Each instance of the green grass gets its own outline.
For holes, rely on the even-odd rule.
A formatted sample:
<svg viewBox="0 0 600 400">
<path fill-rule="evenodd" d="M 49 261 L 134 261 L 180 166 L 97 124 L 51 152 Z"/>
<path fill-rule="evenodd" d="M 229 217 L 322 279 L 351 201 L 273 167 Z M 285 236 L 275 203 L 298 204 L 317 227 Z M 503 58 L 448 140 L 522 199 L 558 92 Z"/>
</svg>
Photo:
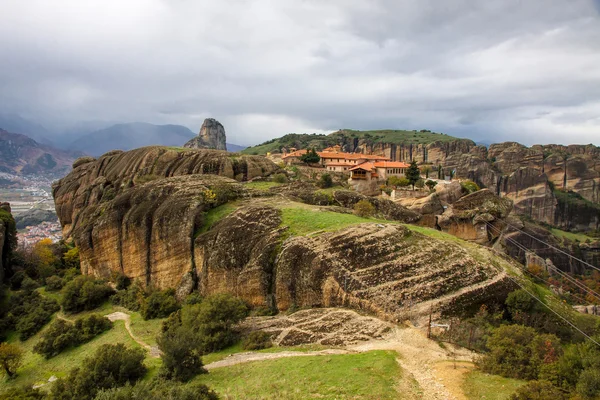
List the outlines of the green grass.
<svg viewBox="0 0 600 400">
<path fill-rule="evenodd" d="M 463 389 L 467 398 L 470 400 L 478 400 L 482 399 L 489 400 L 504 400 L 509 399 L 510 395 L 514 393 L 519 387 L 525 384 L 525 382 L 520 380 L 506 378 L 499 376 L 486 374 L 476 370 L 467 374 L 463 385 Z"/>
<path fill-rule="evenodd" d="M 199 376 L 196 380 L 214 389 L 222 398 L 233 399 L 307 399 L 311 398 L 328 399 L 389 399 L 416 398 L 413 393 L 399 393 L 396 389 L 401 379 L 409 379 L 402 376 L 402 371 L 396 360 L 396 353 L 389 351 L 373 351 L 359 354 L 285 358 L 241 364 L 212 370 L 209 374 Z"/>
<path fill-rule="evenodd" d="M 161 331 L 162 323 L 167 318 L 160 319 L 144 320 L 140 313 L 136 312 L 132 312 L 128 310 L 123 310 L 130 315 L 130 326 L 134 336 L 147 344 L 151 346 L 157 346 L 156 339 L 160 332 Z"/>
<path fill-rule="evenodd" d="M 201 229 L 195 233 L 195 237 L 211 229 L 214 224 L 227 216 L 235 211 L 238 207 L 237 202 L 229 202 L 214 208 L 208 211 L 205 216 L 205 221 Z"/>
<path fill-rule="evenodd" d="M 280 183 L 268 181 L 251 181 L 253 182 L 249 182 L 245 183 L 245 186 L 252 189 L 265 190 L 267 190 L 273 187 L 281 186 L 282 184 Z"/>
<path fill-rule="evenodd" d="M 96 350 L 101 346 L 105 344 L 110 344 L 123 343 L 129 347 L 136 348 L 140 346 L 131 339 L 126 330 L 124 325 L 124 321 L 116 321 L 110 330 L 98 336 L 91 341 L 83 345 L 68 350 L 46 361 L 41 355 L 32 352 L 33 348 L 41 337 L 40 333 L 24 342 L 20 342 L 14 334 L 9 339 L 10 342 L 19 344 L 25 353 L 23 365 L 19 370 L 16 378 L 12 380 L 0 380 L 0 385 L 4 389 L 26 385 L 30 385 L 44 383 L 52 376 L 63 377 L 73 368 L 81 364 L 84 359 L 93 355 Z"/>
<path fill-rule="evenodd" d="M 299 236 L 318 231 L 335 231 L 346 227 L 350 225 L 364 223 L 391 223 L 389 221 L 374 219 L 364 218 L 351 214 L 345 214 L 328 211 L 324 211 L 317 209 L 299 207 L 289 208 L 285 207 L 281 209 L 282 213 L 282 224 L 289 227 L 289 234 Z"/>
<path fill-rule="evenodd" d="M 242 348 L 242 342 L 240 341 L 233 345 L 219 351 L 207 354 L 202 357 L 203 362 L 205 365 L 222 360 L 233 354 L 246 352 L 249 351 Z M 287 347 L 281 347 L 275 346 L 270 348 L 254 351 L 254 353 L 274 353 L 286 351 L 298 351 L 300 352 L 317 351 L 325 349 L 326 347 L 316 344 L 312 344 L 308 345 Z"/>
<path fill-rule="evenodd" d="M 551 231 L 551 233 L 556 237 L 560 239 L 566 239 L 572 241 L 586 242 L 588 240 L 592 240 L 594 239 L 582 233 L 575 233 L 569 232 L 554 228 L 553 228 L 549 230 Z"/>
</svg>

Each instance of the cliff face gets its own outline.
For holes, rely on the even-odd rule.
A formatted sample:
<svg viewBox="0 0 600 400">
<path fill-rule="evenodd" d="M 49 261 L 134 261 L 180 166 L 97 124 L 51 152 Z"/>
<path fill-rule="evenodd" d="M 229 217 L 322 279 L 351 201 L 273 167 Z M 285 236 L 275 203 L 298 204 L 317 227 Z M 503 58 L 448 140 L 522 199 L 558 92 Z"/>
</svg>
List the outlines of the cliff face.
<svg viewBox="0 0 600 400">
<path fill-rule="evenodd" d="M 205 150 L 185 150 L 162 147 L 146 147 L 127 152 L 113 151 L 105 154 L 97 159 L 86 157 L 75 161 L 73 171 L 53 186 L 53 193 L 57 214 L 62 225 L 64 237 L 68 237 L 81 211 L 88 207 L 112 200 L 128 190 L 159 179 L 188 175 L 192 176 L 217 175 L 243 182 L 259 176 L 268 176 L 280 168 L 261 156 L 234 156 L 223 151 Z"/>
<path fill-rule="evenodd" d="M 0 203 L 0 284 L 3 283 L 6 270 L 9 266 L 12 251 L 16 245 L 16 233 L 15 222 L 11 214 L 11 209 L 9 203 Z"/>
<path fill-rule="evenodd" d="M 227 150 L 226 143 L 226 137 L 225 130 L 222 124 L 213 118 L 208 118 L 204 120 L 198 136 L 192 139 L 185 144 L 184 147 L 189 148 L 206 149 Z"/>
<path fill-rule="evenodd" d="M 600 228 L 600 148 L 592 145 L 572 145 L 568 146 L 550 145 L 537 145 L 530 148 L 514 142 L 494 144 L 487 149 L 468 140 L 401 145 L 389 143 L 371 143 L 364 139 L 352 141 L 341 139 L 345 151 L 384 154 L 397 161 L 408 161 L 415 160 L 422 164 L 429 164 L 432 171 L 430 175 L 437 177 L 438 166 L 442 167 L 443 175 L 450 175 L 450 171 L 454 171 L 457 177 L 471 180 L 499 195 L 511 199 L 514 203 L 515 211 L 538 221 L 548 223 L 564 229 L 589 230 L 596 230 Z"/>
</svg>

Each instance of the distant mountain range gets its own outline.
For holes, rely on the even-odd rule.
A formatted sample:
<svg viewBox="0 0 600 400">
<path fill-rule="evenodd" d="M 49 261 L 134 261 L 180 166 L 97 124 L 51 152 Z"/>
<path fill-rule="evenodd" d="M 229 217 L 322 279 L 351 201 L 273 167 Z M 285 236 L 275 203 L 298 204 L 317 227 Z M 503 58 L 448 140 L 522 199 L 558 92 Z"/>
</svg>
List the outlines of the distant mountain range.
<svg viewBox="0 0 600 400">
<path fill-rule="evenodd" d="M 113 124 L 99 121 L 80 122 L 67 129 L 56 132 L 50 130 L 38 123 L 31 121 L 16 114 L 0 113 L 0 129 L 10 132 L 26 135 L 33 139 L 39 144 L 51 145 L 66 150 L 76 150 L 94 156 L 98 156 L 113 149 L 127 150 L 152 145 L 175 146 L 181 146 L 197 135 L 187 127 L 179 125 L 158 125 L 142 122 Z M 241 151 L 247 147 L 227 143 L 227 150 L 233 152 Z"/>
<path fill-rule="evenodd" d="M 71 169 L 72 164 L 75 159 L 83 155 L 83 153 L 76 151 L 61 150 L 49 145 L 39 143 L 31 138 L 25 135 L 13 133 L 0 129 L 0 172 L 16 175 L 39 175 L 54 178 L 61 177 L 68 173 Z"/>
</svg>

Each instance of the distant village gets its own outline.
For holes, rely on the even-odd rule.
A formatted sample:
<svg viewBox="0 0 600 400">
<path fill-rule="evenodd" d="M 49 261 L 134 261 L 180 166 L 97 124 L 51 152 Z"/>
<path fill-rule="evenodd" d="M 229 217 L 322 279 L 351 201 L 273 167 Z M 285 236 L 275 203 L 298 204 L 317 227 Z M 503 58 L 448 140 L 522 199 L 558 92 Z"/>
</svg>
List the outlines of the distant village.
<svg viewBox="0 0 600 400">
<path fill-rule="evenodd" d="M 62 239 L 62 233 L 61 226 L 58 221 L 54 222 L 43 222 L 35 226 L 27 226 L 25 230 L 17 233 L 18 245 L 26 248 L 32 246 L 39 241 L 43 239 L 51 239 L 54 244 Z"/>
</svg>

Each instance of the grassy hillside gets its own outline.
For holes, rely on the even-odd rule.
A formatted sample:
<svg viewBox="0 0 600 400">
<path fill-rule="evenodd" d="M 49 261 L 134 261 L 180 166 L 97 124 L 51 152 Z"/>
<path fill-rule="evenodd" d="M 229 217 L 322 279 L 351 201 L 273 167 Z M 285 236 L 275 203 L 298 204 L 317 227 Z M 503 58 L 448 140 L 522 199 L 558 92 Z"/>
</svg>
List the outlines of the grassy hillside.
<svg viewBox="0 0 600 400">
<path fill-rule="evenodd" d="M 269 152 L 279 151 L 282 147 L 309 148 L 313 148 L 322 149 L 333 145 L 346 143 L 351 144 L 355 139 L 364 140 L 371 144 L 382 143 L 388 143 L 401 145 L 416 144 L 427 144 L 435 142 L 447 142 L 461 139 L 441 133 L 437 133 L 425 130 L 421 131 L 408 130 L 378 130 L 362 131 L 345 129 L 327 135 L 321 134 L 288 134 L 248 148 L 241 152 L 245 154 L 265 154 Z"/>
<path fill-rule="evenodd" d="M 205 384 L 214 389 L 222 398 L 241 399 L 306 399 L 310 398 L 329 399 L 417 399 L 416 393 L 403 390 L 400 394 L 397 389 L 403 380 L 408 380 L 396 361 L 396 354 L 391 351 L 372 351 L 358 354 L 284 358 L 236 365 L 212 370 L 209 374 L 198 377 L 197 381 Z M 403 389 L 411 382 L 403 382 Z"/>
</svg>

